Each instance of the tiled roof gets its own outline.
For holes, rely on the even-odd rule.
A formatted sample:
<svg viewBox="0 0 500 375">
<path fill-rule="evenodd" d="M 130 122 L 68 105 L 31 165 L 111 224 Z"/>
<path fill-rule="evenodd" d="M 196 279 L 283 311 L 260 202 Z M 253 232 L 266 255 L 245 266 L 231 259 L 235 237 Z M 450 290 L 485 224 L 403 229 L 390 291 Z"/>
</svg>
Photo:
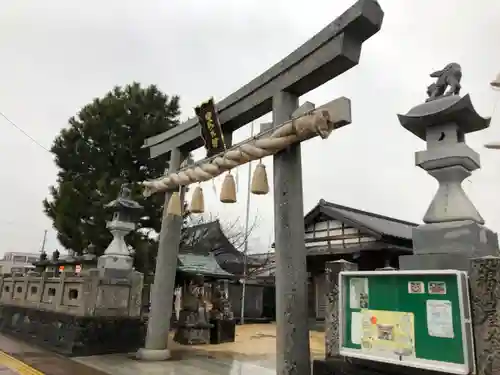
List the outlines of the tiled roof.
<svg viewBox="0 0 500 375">
<path fill-rule="evenodd" d="M 211 254 L 206 255 L 202 254 L 197 254 L 183 253 L 178 255 L 178 260 L 180 261 L 180 265 L 178 266 L 178 270 L 191 273 L 196 273 L 223 276 L 231 277 L 235 276 L 227 272 L 221 268 L 213 255 Z"/>
<path fill-rule="evenodd" d="M 374 232 L 384 235 L 399 238 L 411 240 L 412 238 L 412 229 L 418 225 L 418 224 L 397 219 L 365 211 L 328 202 L 321 199 L 317 206 L 306 215 L 306 222 L 309 216 L 319 211 L 331 217 L 341 221 L 343 219 Z"/>
</svg>

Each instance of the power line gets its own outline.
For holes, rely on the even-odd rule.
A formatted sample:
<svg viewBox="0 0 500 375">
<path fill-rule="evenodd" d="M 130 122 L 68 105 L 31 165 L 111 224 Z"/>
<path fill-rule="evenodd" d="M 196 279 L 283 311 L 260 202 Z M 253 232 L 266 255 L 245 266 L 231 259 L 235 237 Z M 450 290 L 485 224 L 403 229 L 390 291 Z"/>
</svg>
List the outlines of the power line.
<svg viewBox="0 0 500 375">
<path fill-rule="evenodd" d="M 50 153 L 50 150 L 48 149 L 40 143 L 34 138 L 10 119 L 2 112 L 0 110 L 0 116 L 4 118 L 7 122 L 19 131 L 25 136 L 30 139 L 33 143 L 40 147 L 44 150 Z"/>
</svg>

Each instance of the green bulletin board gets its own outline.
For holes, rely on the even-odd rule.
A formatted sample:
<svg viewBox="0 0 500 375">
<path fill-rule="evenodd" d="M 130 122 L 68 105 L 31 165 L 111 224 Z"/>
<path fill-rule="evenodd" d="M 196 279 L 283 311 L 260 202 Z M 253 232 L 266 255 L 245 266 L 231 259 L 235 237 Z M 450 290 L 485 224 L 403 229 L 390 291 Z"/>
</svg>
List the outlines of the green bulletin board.
<svg viewBox="0 0 500 375">
<path fill-rule="evenodd" d="M 339 324 L 340 340 L 340 354 L 345 356 L 456 374 L 470 374 L 475 372 L 467 274 L 463 271 L 447 270 L 426 270 L 424 271 L 391 271 L 341 272 L 339 276 L 340 298 Z"/>
</svg>

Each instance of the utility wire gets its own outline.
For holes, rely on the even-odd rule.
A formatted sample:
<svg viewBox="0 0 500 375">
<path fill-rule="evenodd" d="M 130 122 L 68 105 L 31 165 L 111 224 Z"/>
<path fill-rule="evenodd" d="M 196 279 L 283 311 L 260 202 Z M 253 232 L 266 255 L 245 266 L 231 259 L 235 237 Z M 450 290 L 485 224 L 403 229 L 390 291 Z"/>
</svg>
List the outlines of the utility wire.
<svg viewBox="0 0 500 375">
<path fill-rule="evenodd" d="M 34 138 L 10 119 L 2 112 L 0 110 L 0 116 L 4 118 L 7 122 L 19 131 L 25 136 L 28 138 L 35 144 L 44 150 L 50 153 L 50 150 L 48 149 L 40 143 Z"/>
</svg>

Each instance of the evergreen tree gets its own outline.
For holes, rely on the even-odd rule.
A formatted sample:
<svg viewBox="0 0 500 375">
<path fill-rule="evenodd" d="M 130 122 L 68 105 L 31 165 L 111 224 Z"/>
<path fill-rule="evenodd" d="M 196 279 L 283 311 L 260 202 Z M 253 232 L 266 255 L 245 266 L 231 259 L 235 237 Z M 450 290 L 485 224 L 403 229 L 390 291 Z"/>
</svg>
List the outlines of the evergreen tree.
<svg viewBox="0 0 500 375">
<path fill-rule="evenodd" d="M 153 85 L 143 88 L 138 82 L 124 87 L 116 87 L 102 98 L 97 98 L 83 108 L 76 116 L 69 119 L 69 127 L 62 130 L 55 140 L 51 149 L 59 170 L 56 186 L 50 188 L 51 198 L 43 201 L 44 211 L 52 221 L 59 241 L 66 248 L 80 254 L 92 244 L 97 256 L 101 255 L 113 237 L 106 228 L 106 221 L 111 218 L 104 210 L 104 205 L 116 198 L 122 183 L 130 182 L 135 183 L 158 177 L 163 174 L 168 165 L 169 154 L 150 160 L 148 149 L 142 148 L 145 139 L 177 126 L 180 112 L 178 96 L 169 97 Z M 140 270 L 146 268 L 150 269 L 154 262 L 156 249 L 155 240 L 150 238 L 151 233 L 160 231 L 164 194 L 157 194 L 148 198 L 142 197 L 142 188 L 137 184 L 133 184 L 133 198 L 144 206 L 144 212 L 137 224 L 138 230 L 127 236 L 127 241 L 135 250 L 136 268 Z"/>
</svg>

